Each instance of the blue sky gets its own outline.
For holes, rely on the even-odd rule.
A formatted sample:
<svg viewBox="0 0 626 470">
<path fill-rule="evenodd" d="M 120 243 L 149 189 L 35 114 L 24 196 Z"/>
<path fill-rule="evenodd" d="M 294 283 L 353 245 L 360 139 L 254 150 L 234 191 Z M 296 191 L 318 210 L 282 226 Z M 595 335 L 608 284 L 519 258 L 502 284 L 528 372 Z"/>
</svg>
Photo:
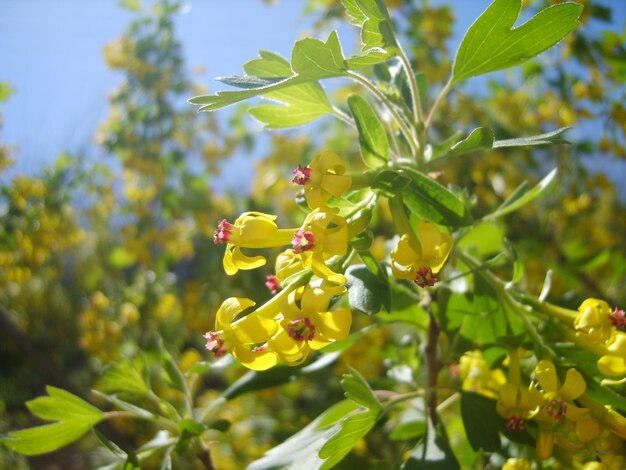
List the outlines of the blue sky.
<svg viewBox="0 0 626 470">
<path fill-rule="evenodd" d="M 121 75 L 105 68 L 102 52 L 103 46 L 121 34 L 133 18 L 134 14 L 119 8 L 116 0 L 0 0 L 0 81 L 6 81 L 17 91 L 2 108 L 4 118 L 3 139 L 5 143 L 20 146 L 13 173 L 36 172 L 44 162 L 51 162 L 62 151 L 78 152 L 90 148 L 95 129 L 106 117 L 108 95 L 122 79 Z M 205 0 L 188 2 L 188 11 L 176 19 L 178 36 L 182 40 L 188 67 L 203 65 L 206 69 L 206 77 L 239 73 L 244 62 L 256 56 L 260 47 L 288 54 L 301 29 L 306 26 L 300 19 L 304 2 L 297 0 L 284 1 L 274 8 L 256 0 Z"/>
<path fill-rule="evenodd" d="M 135 15 L 119 7 L 117 0 L 0 0 L 0 81 L 7 81 L 17 92 L 2 108 L 4 119 L 3 142 L 19 147 L 15 166 L 7 175 L 37 172 L 43 164 L 52 162 L 62 151 L 97 153 L 92 143 L 94 133 L 107 114 L 107 95 L 121 82 L 121 75 L 107 69 L 102 56 L 102 47 L 121 34 Z M 207 70 L 202 78 L 212 91 L 221 86 L 212 77 L 241 73 L 241 65 L 257 55 L 258 49 L 267 49 L 289 56 L 293 43 L 307 33 L 309 26 L 303 19 L 304 0 L 278 0 L 272 6 L 257 0 L 188 0 L 186 12 L 176 18 L 178 36 L 181 40 L 189 69 L 200 64 Z M 449 3 L 454 5 L 457 18 L 455 41 L 459 41 L 463 32 L 489 4 L 490 0 L 435 0 L 434 4 Z M 351 43 L 352 28 L 343 24 L 338 32 L 346 45 Z"/>
</svg>

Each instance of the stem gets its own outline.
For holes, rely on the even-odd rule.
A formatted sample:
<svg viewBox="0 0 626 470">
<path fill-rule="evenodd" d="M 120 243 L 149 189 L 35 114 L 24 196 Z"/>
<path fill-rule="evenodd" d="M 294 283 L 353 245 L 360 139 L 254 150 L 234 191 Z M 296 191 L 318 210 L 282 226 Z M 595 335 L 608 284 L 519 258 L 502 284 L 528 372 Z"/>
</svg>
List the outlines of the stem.
<svg viewBox="0 0 626 470">
<path fill-rule="evenodd" d="M 541 357 L 547 355 L 552 358 L 556 358 L 556 354 L 545 342 L 540 334 L 532 323 L 528 319 L 528 312 L 525 305 L 520 304 L 506 287 L 503 281 L 488 270 L 484 269 L 476 271 L 495 291 L 498 297 L 512 312 L 516 314 L 535 343 L 539 347 L 538 356 Z M 480 268 L 480 262 L 461 250 L 457 250 L 456 253 L 459 259 L 470 267 L 476 269 Z"/>
<path fill-rule="evenodd" d="M 387 108 L 393 116 L 410 146 L 413 157 L 417 157 L 420 153 L 419 143 L 415 139 L 414 132 L 411 131 L 404 119 L 398 112 L 396 108 L 381 91 L 364 77 L 354 72 L 348 72 L 347 76 L 355 80 L 373 93 Z"/>
<path fill-rule="evenodd" d="M 411 94 L 414 117 L 414 123 L 416 126 L 423 121 L 423 116 L 421 106 L 419 90 L 414 72 L 413 71 L 410 62 L 403 49 L 400 46 L 400 52 L 399 57 L 409 80 L 409 86 Z"/>
<path fill-rule="evenodd" d="M 572 327 L 577 316 L 577 312 L 553 305 L 548 303 L 542 302 L 534 298 L 521 293 L 514 292 L 513 294 L 522 302 L 527 304 L 539 311 L 566 323 L 568 326 Z"/>
<path fill-rule="evenodd" d="M 424 133 L 427 133 L 428 129 L 429 129 L 437 109 L 446 95 L 447 95 L 450 90 L 452 86 L 452 77 L 451 77 L 444 86 L 430 110 L 428 115 L 424 124 Z"/>
<path fill-rule="evenodd" d="M 333 115 L 343 122 L 350 126 L 351 127 L 355 128 L 357 126 L 356 125 L 353 119 L 352 119 L 345 113 L 340 109 L 334 106 L 333 107 Z"/>
<path fill-rule="evenodd" d="M 432 312 L 431 301 L 425 307 L 429 315 L 429 323 L 428 338 L 425 352 L 426 356 L 428 375 L 428 391 L 426 403 L 430 419 L 433 425 L 436 426 L 438 421 L 437 412 L 437 396 L 436 389 L 439 369 L 439 365 L 437 359 L 437 345 L 440 329 Z"/>
<path fill-rule="evenodd" d="M 145 420 L 152 421 L 169 430 L 177 434 L 179 431 L 178 424 L 172 420 L 158 415 L 154 415 L 150 417 L 144 416 L 134 413 L 130 411 L 111 411 L 105 413 L 105 419 L 141 419 Z"/>
</svg>

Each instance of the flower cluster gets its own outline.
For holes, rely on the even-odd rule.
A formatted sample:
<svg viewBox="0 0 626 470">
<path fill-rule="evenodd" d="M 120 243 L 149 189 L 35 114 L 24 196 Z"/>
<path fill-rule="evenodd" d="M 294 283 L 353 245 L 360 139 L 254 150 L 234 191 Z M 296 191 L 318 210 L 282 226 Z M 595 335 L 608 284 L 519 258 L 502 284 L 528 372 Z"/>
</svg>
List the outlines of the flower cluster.
<svg viewBox="0 0 626 470">
<path fill-rule="evenodd" d="M 342 159 L 333 152 L 324 151 L 307 166 L 299 165 L 292 173 L 292 183 L 302 189 L 310 210 L 299 227 L 280 228 L 276 222 L 277 216 L 254 211 L 242 213 L 234 222 L 220 220 L 214 233 L 214 243 L 226 245 L 223 261 L 224 271 L 233 276 L 241 270 L 256 269 L 268 263 L 266 257 L 252 250 L 283 247 L 275 262 L 275 273 L 266 276 L 266 285 L 274 297 L 251 313 L 242 316 L 242 312 L 255 304 L 251 299 L 234 297 L 227 299 L 218 310 L 214 330 L 205 334 L 206 348 L 219 358 L 228 352 L 248 368 L 259 370 L 267 369 L 282 361 L 290 365 L 302 364 L 312 350 L 317 350 L 348 335 L 351 323 L 351 311 L 345 308 L 329 311 L 332 298 L 346 293 L 347 279 L 343 272 L 355 252 L 350 246 L 350 240 L 367 228 L 377 196 L 372 190 L 357 195 L 358 201 L 348 200 L 341 211 L 336 206 L 352 187 L 354 179 L 345 173 L 346 168 Z M 391 255 L 391 271 L 398 279 L 411 279 L 421 287 L 432 286 L 452 247 L 452 238 L 431 223 L 421 222 L 414 230 L 409 224 Z"/>
<path fill-rule="evenodd" d="M 563 383 L 559 378 L 557 367 L 552 360 L 542 359 L 535 365 L 534 374 L 536 380 L 527 385 L 523 383 L 520 365 L 520 357 L 518 351 L 509 351 L 507 358 L 509 375 L 508 381 L 500 386 L 496 408 L 498 413 L 505 421 L 506 428 L 514 432 L 526 432 L 528 423 L 532 423 L 538 457 L 543 460 L 552 456 L 555 445 L 570 452 L 580 453 L 582 459 L 599 458 L 595 448 L 606 448 L 606 440 L 613 438 L 623 439 L 626 432 L 626 419 L 613 410 L 598 403 L 586 394 L 587 384 L 582 374 L 574 368 L 567 369 Z"/>
<path fill-rule="evenodd" d="M 624 311 L 617 308 L 611 309 L 606 301 L 593 298 L 589 298 L 582 302 L 578 309 L 578 313 L 574 321 L 574 329 L 581 345 L 594 352 L 598 353 L 600 357 L 597 363 L 598 370 L 605 375 L 622 381 L 626 379 L 626 323 Z"/>
</svg>

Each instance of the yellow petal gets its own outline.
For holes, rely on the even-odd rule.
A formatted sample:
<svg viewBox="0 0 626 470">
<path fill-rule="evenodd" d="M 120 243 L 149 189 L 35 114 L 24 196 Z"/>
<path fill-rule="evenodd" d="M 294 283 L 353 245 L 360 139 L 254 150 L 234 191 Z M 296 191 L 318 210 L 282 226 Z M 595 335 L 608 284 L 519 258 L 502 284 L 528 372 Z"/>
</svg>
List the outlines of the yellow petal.
<svg viewBox="0 0 626 470">
<path fill-rule="evenodd" d="M 536 446 L 538 457 L 542 460 L 548 459 L 552 455 L 554 443 L 554 433 L 550 430 L 540 428 L 537 438 L 536 442 Z"/>
<path fill-rule="evenodd" d="M 243 318 L 232 326 L 235 335 L 240 344 L 257 344 L 267 342 L 276 332 L 278 328 L 277 322 L 271 318 L 261 317 L 253 312 L 252 313 Z"/>
<path fill-rule="evenodd" d="M 626 374 L 626 363 L 625 359 L 621 357 L 613 356 L 606 355 L 601 357 L 597 362 L 597 366 L 601 373 L 608 376 L 615 377 L 620 377 Z"/>
<path fill-rule="evenodd" d="M 350 188 L 352 181 L 350 177 L 342 175 L 327 174 L 322 177 L 321 188 L 329 193 L 334 196 L 339 196 L 345 192 Z"/>
<path fill-rule="evenodd" d="M 536 367 L 535 371 L 537 378 L 540 384 L 544 391 L 550 393 L 557 392 L 558 388 L 557 376 L 555 366 L 551 361 L 547 360 L 540 360 Z"/>
<path fill-rule="evenodd" d="M 308 314 L 310 313 L 314 314 L 328 310 L 328 305 L 332 296 L 322 289 L 320 288 L 309 288 L 304 291 L 301 302 L 301 309 L 304 314 Z"/>
<path fill-rule="evenodd" d="M 305 189 L 305 197 L 310 208 L 324 208 L 329 197 L 328 193 L 324 191 L 319 187 L 307 186 Z"/>
<path fill-rule="evenodd" d="M 330 340 L 339 340 L 344 339 L 349 335 L 352 318 L 351 310 L 346 308 L 341 309 L 330 312 L 321 312 L 317 315 L 316 328 L 319 329 L 322 336 Z"/>
<path fill-rule="evenodd" d="M 238 359 L 244 366 L 250 369 L 260 371 L 266 370 L 274 366 L 278 363 L 279 359 L 278 355 L 274 352 L 270 350 L 258 351 L 253 351 L 241 346 L 236 346 L 232 352 L 234 357 Z"/>
<path fill-rule="evenodd" d="M 313 271 L 315 275 L 330 282 L 337 284 L 343 284 L 347 283 L 347 279 L 343 274 L 336 273 L 329 268 L 325 263 L 321 254 L 322 253 L 314 253 L 312 257 L 310 258 L 311 266 L 310 266 Z"/>
<path fill-rule="evenodd" d="M 400 239 L 391 254 L 392 259 L 397 263 L 404 266 L 408 266 L 413 264 L 420 259 L 420 254 L 415 251 L 411 246 L 409 239 L 409 235 L 404 234 Z"/>
<path fill-rule="evenodd" d="M 255 302 L 247 298 L 231 297 L 223 301 L 216 314 L 216 330 L 223 330 L 229 328 L 235 317 L 245 309 L 255 305 Z"/>
<path fill-rule="evenodd" d="M 257 268 L 266 264 L 266 259 L 262 256 L 256 256 L 250 257 L 242 253 L 239 247 L 234 247 L 232 251 L 232 262 L 234 266 L 238 269 L 245 270 L 249 270 Z"/>
<path fill-rule="evenodd" d="M 499 394 L 499 400 L 505 408 L 513 408 L 517 407 L 518 403 L 518 388 L 514 385 L 510 383 L 505 383 L 500 387 Z"/>
<path fill-rule="evenodd" d="M 594 439 L 599 435 L 601 430 L 598 421 L 589 414 L 584 418 L 576 421 L 576 425 L 575 427 L 576 433 L 580 440 L 585 443 L 589 442 Z"/>
<path fill-rule="evenodd" d="M 441 233 L 434 224 L 427 222 L 421 222 L 418 227 L 418 234 L 419 240 L 422 250 L 421 258 L 426 259 L 435 258 L 436 254 L 434 250 L 435 246 L 439 245 L 441 238 Z"/>
<path fill-rule="evenodd" d="M 586 383 L 583 377 L 576 369 L 571 368 L 567 370 L 565 382 L 559 391 L 560 396 L 567 401 L 571 401 L 577 398 L 583 394 L 586 388 Z"/>
<path fill-rule="evenodd" d="M 316 157 L 314 159 L 309 166 L 312 169 L 325 173 L 329 171 L 339 174 L 343 173 L 345 170 L 345 165 L 342 159 L 335 153 L 331 151 L 324 151 Z"/>
</svg>

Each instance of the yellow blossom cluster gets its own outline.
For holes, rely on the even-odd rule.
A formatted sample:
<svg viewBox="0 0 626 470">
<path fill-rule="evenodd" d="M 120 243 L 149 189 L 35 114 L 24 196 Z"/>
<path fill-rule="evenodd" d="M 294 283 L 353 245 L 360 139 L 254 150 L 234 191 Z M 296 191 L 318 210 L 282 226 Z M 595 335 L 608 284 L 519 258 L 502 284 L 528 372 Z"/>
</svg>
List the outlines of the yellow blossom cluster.
<svg viewBox="0 0 626 470">
<path fill-rule="evenodd" d="M 299 165 L 293 172 L 292 183 L 301 187 L 310 210 L 299 227 L 281 228 L 276 224 L 277 216 L 253 211 L 243 213 L 232 223 L 221 219 L 214 233 L 214 244 L 226 244 L 223 260 L 224 271 L 229 275 L 263 266 L 268 262 L 263 254 L 250 254 L 249 250 L 289 246 L 275 258 L 275 275 L 269 275 L 266 284 L 275 297 L 248 315 L 239 317 L 243 311 L 255 304 L 248 298 L 232 297 L 223 302 L 216 315 L 215 329 L 205 334 L 206 346 L 217 358 L 229 352 L 248 368 L 259 370 L 270 368 L 281 360 L 290 365 L 302 364 L 312 350 L 317 350 L 334 341 L 348 337 L 351 323 L 351 311 L 346 308 L 330 311 L 329 307 L 333 298 L 346 292 L 347 279 L 343 272 L 350 257 L 349 241 L 366 228 L 373 197 L 363 199 L 350 214 L 342 214 L 333 203 L 352 188 L 353 178 L 346 174 L 344 161 L 335 152 L 323 151 L 307 166 Z M 411 279 L 421 287 L 432 286 L 452 247 L 452 238 L 431 223 L 421 222 L 415 231 L 409 227 L 391 254 L 392 273 L 399 279 Z M 301 285 L 312 277 L 312 282 Z"/>
</svg>

